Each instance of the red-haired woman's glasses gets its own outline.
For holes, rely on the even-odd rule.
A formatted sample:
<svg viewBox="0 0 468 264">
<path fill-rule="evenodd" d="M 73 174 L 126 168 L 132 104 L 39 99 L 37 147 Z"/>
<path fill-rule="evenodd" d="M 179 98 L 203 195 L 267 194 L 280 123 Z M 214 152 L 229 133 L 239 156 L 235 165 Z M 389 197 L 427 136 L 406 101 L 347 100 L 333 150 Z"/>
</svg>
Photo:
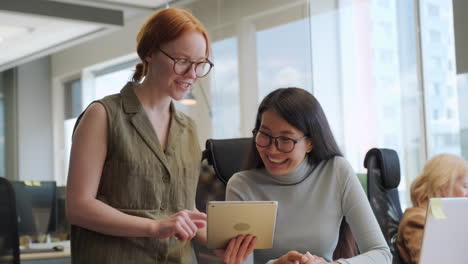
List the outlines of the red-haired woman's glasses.
<svg viewBox="0 0 468 264">
<path fill-rule="evenodd" d="M 270 146 L 273 141 L 278 151 L 285 153 L 289 153 L 293 151 L 296 144 L 308 137 L 305 136 L 297 140 L 282 136 L 276 137 L 274 137 L 266 133 L 259 130 L 252 130 L 254 141 L 255 142 L 257 146 L 266 148 Z"/>
<path fill-rule="evenodd" d="M 175 73 L 179 75 L 183 75 L 187 73 L 192 67 L 193 64 L 195 64 L 195 70 L 196 76 L 200 78 L 206 76 L 214 66 L 214 65 L 210 60 L 206 59 L 206 61 L 196 62 L 186 59 L 181 59 L 175 58 L 170 55 L 161 49 L 159 49 L 163 54 L 169 58 L 174 62 L 173 69 Z"/>
</svg>

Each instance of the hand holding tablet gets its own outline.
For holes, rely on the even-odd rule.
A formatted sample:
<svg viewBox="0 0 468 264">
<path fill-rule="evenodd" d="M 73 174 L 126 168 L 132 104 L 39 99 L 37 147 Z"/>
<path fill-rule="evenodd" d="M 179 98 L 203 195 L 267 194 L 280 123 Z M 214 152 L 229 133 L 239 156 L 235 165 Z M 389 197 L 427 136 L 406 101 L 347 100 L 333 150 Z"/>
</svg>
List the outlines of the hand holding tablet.
<svg viewBox="0 0 468 264">
<path fill-rule="evenodd" d="M 208 247 L 212 249 L 221 248 L 225 248 L 231 239 L 241 234 L 245 235 L 250 234 L 258 238 L 255 249 L 266 249 L 272 247 L 277 213 L 277 201 L 210 201 L 207 207 L 207 225 Z"/>
</svg>

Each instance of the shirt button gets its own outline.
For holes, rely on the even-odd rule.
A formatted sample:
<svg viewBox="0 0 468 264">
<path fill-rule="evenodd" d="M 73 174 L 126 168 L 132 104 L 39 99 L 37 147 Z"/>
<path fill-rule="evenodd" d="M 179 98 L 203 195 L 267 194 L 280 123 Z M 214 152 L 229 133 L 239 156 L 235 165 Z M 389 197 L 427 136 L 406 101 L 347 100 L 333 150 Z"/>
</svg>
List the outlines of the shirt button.
<svg viewBox="0 0 468 264">
<path fill-rule="evenodd" d="M 164 183 L 169 183 L 170 180 L 168 175 L 164 175 L 162 179 Z"/>
</svg>

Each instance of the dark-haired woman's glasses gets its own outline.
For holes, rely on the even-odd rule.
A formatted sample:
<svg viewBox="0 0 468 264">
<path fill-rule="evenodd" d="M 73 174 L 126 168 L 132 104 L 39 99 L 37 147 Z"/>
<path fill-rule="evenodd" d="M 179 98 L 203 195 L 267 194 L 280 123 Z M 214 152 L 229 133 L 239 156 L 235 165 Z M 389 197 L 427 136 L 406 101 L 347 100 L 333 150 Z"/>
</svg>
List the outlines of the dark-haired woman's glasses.
<svg viewBox="0 0 468 264">
<path fill-rule="evenodd" d="M 257 146 L 266 148 L 270 146 L 273 141 L 278 151 L 285 153 L 289 153 L 293 151 L 296 144 L 303 140 L 307 138 L 306 136 L 297 140 L 282 136 L 276 137 L 274 137 L 266 133 L 259 130 L 252 130 L 254 141 L 255 142 Z"/>
<path fill-rule="evenodd" d="M 214 66 L 214 64 L 206 58 L 206 61 L 196 62 L 186 59 L 178 59 L 171 56 L 167 53 L 161 49 L 159 49 L 163 54 L 169 58 L 174 62 L 173 69 L 175 73 L 179 75 L 183 75 L 187 73 L 192 67 L 193 64 L 195 64 L 195 72 L 197 77 L 200 78 L 206 76 Z"/>
</svg>

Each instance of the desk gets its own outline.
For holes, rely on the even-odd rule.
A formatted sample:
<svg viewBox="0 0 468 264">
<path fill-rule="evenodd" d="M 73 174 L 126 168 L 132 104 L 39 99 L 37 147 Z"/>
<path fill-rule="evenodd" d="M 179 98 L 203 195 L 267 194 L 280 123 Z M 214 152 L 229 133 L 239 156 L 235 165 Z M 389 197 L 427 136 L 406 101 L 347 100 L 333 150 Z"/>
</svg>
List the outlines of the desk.
<svg viewBox="0 0 468 264">
<path fill-rule="evenodd" d="M 71 259 L 70 248 L 66 247 L 64 251 L 51 252 L 31 253 L 22 254 L 20 255 L 20 259 L 22 264 L 69 264 L 71 263 Z"/>
</svg>

